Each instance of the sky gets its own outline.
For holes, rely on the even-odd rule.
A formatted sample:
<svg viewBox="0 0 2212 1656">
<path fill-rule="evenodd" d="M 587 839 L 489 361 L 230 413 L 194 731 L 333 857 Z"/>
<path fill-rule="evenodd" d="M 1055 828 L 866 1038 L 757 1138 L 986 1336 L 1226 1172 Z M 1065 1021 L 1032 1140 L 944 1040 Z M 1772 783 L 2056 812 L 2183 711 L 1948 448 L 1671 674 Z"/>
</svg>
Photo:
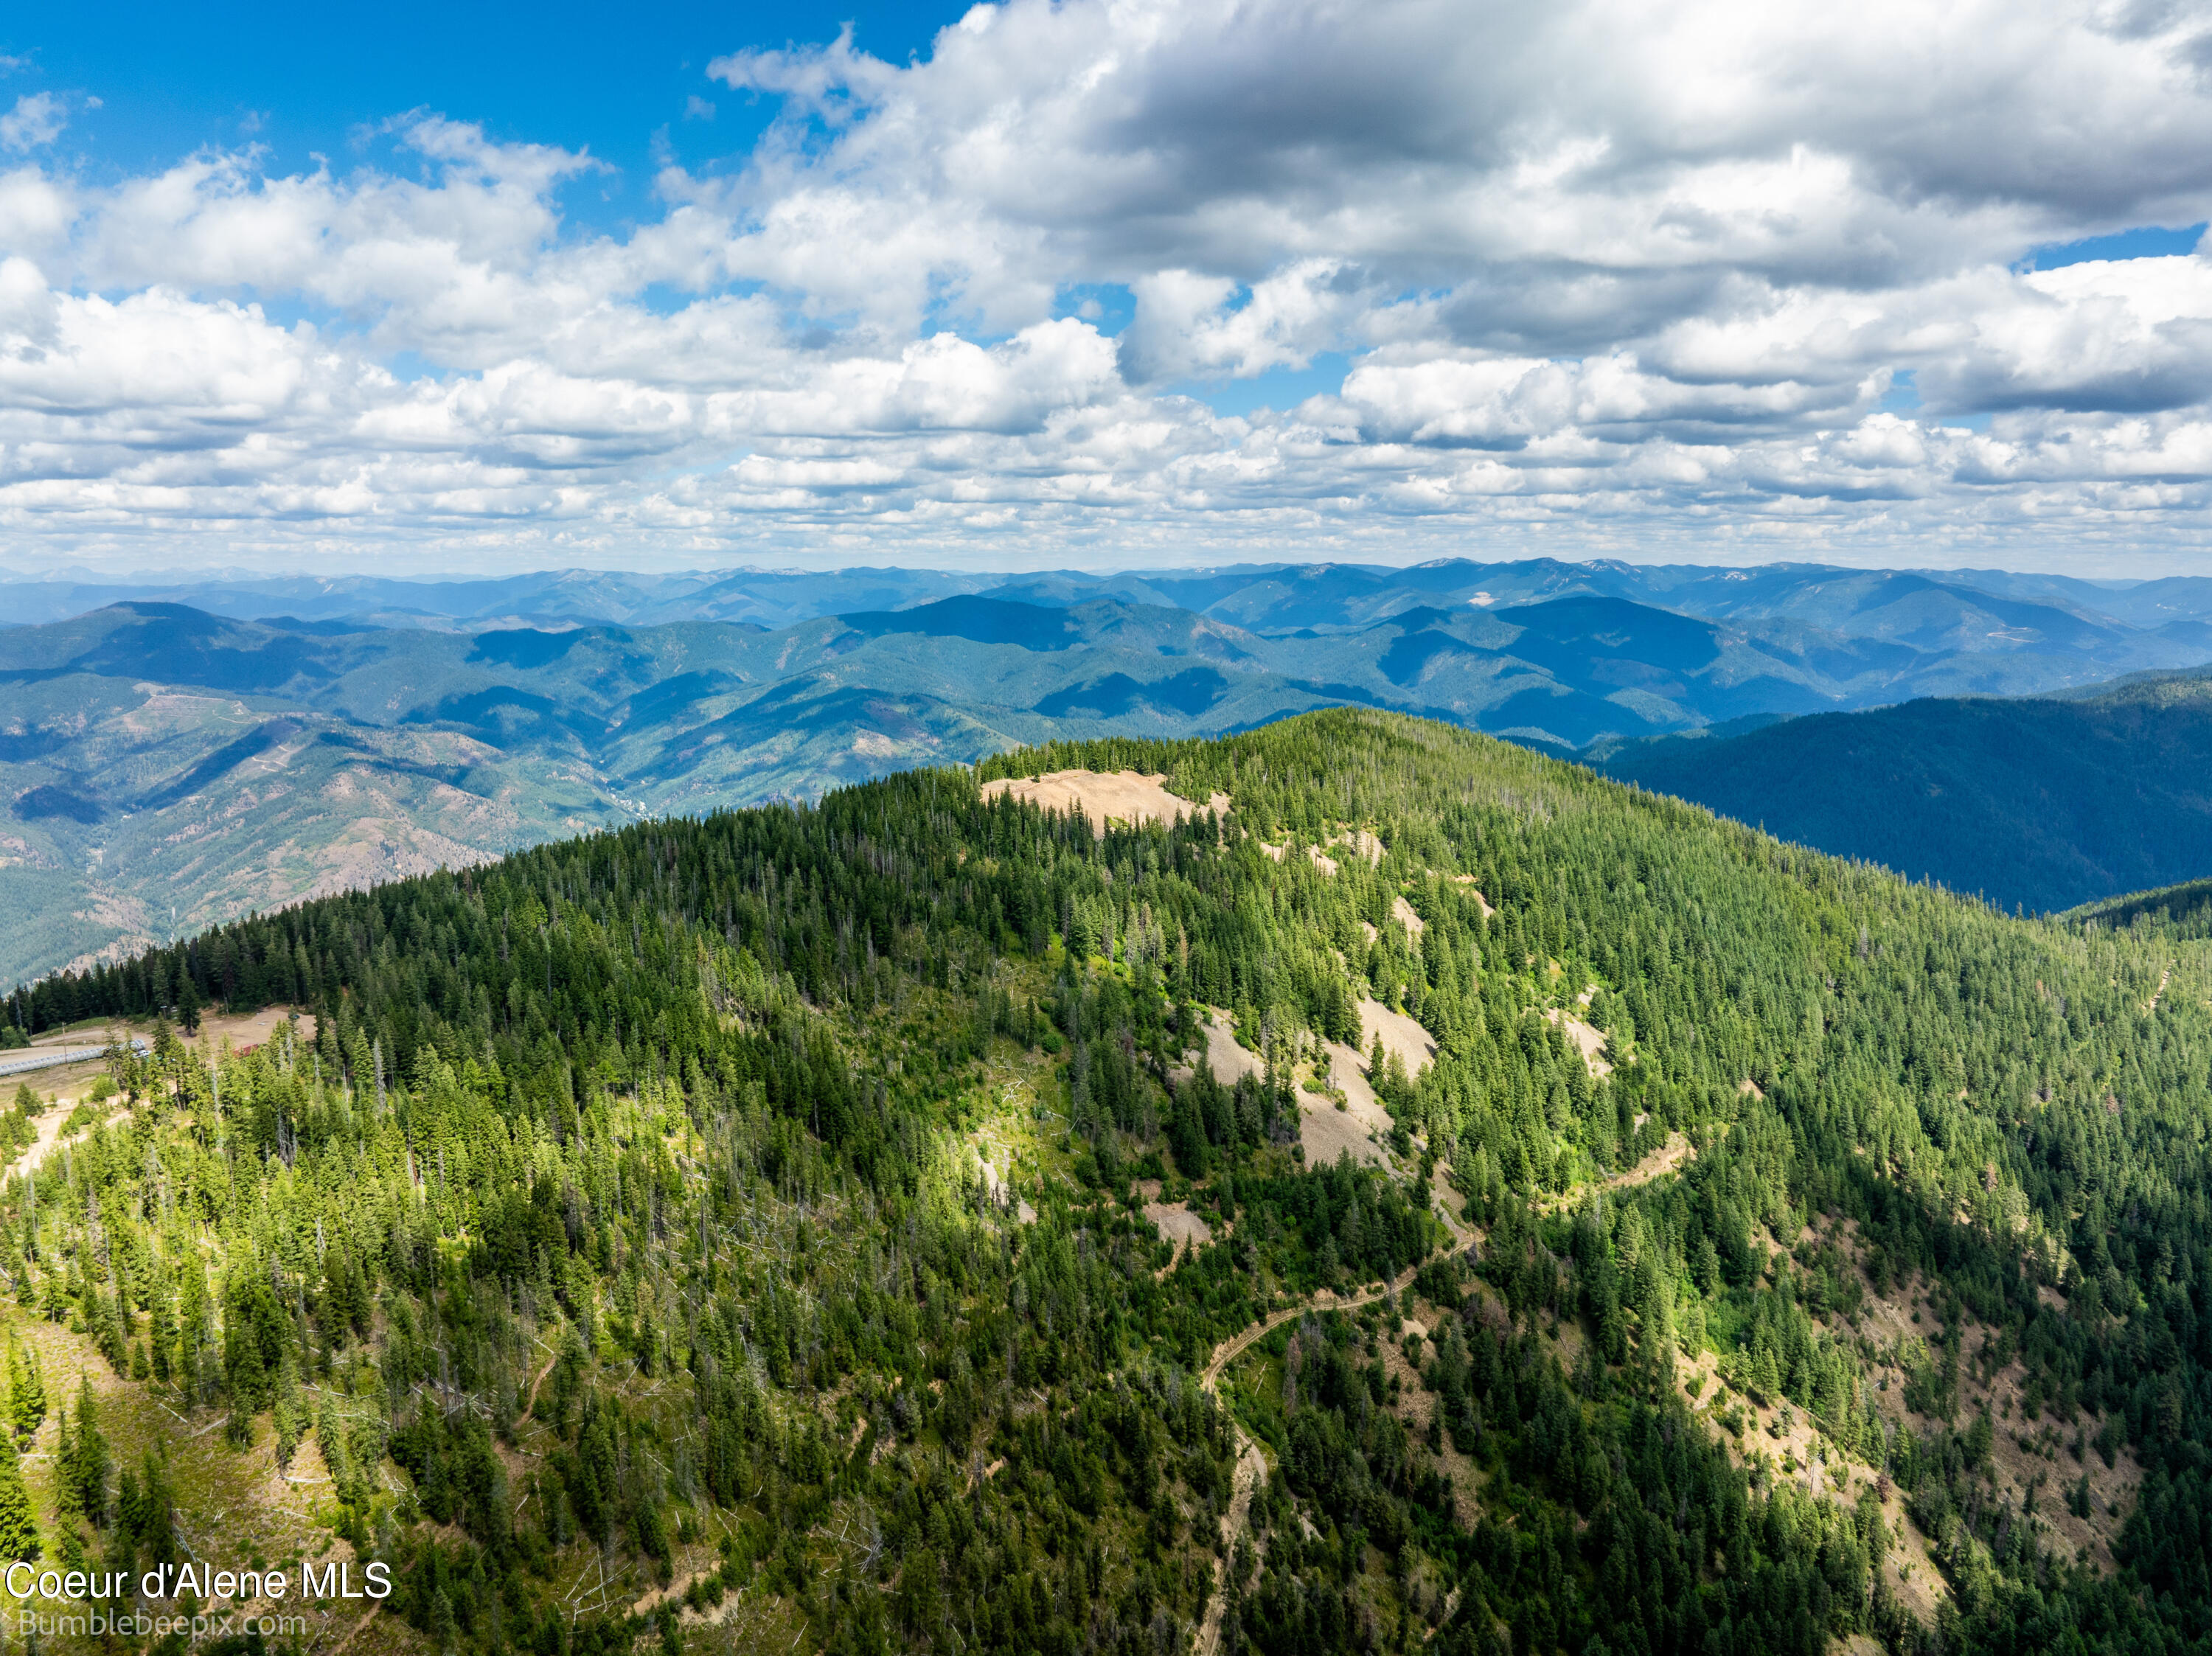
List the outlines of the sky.
<svg viewBox="0 0 2212 1656">
<path fill-rule="evenodd" d="M 0 18 L 0 569 L 456 573 L 533 568 L 877 564 L 1100 567 L 1310 557 L 1399 563 L 1444 555 L 2017 567 L 2100 574 L 2212 573 L 2212 3 L 1765 4 L 1709 0 L 1012 0 L 994 6 L 810 4 L 776 7 L 432 6 L 45 9 Z"/>
</svg>

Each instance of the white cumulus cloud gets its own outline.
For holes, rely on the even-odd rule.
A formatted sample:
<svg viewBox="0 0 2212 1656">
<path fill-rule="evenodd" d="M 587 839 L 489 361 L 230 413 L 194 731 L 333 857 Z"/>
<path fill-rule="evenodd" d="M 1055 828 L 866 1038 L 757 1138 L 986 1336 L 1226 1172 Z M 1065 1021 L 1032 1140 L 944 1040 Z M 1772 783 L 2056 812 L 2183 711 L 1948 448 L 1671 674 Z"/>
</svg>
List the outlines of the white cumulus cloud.
<svg viewBox="0 0 2212 1656">
<path fill-rule="evenodd" d="M 847 561 L 1086 561 L 1305 553 L 1408 559 L 1448 550 L 2063 562 L 2081 545 L 2145 566 L 2197 558 L 2212 494 L 2212 261 L 2194 252 L 2033 269 L 2037 249 L 2212 218 L 2206 9 L 2018 0 L 1834 6 L 1631 0 L 1012 0 L 975 7 L 904 65 L 834 42 L 763 50 L 720 40 L 686 112 L 703 133 L 720 96 L 770 101 L 767 134 L 724 168 L 661 173 L 653 213 L 616 233 L 564 218 L 561 192 L 603 166 L 586 153 L 493 140 L 462 111 L 394 112 L 380 160 L 286 171 L 258 149 L 215 146 L 126 176 L 56 154 L 70 110 L 53 94 L 24 94 L 0 119 L 0 533 L 55 560 L 185 558 L 398 566 L 778 555 Z M 1229 416 L 1185 393 L 1241 379 L 1267 407 Z"/>
<path fill-rule="evenodd" d="M 67 118 L 63 101 L 52 94 L 42 93 L 19 96 L 10 110 L 0 118 L 0 151 L 22 152 L 52 143 L 66 127 Z"/>
</svg>

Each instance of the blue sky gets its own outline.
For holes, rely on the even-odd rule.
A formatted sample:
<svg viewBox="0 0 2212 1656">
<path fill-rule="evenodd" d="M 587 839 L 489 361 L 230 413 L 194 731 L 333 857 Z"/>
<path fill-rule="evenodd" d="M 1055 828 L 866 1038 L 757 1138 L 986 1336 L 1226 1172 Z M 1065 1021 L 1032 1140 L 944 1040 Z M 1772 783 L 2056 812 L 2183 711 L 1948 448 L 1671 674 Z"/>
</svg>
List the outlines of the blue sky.
<svg viewBox="0 0 2212 1656">
<path fill-rule="evenodd" d="M 2180 227 L 2141 226 L 2111 234 L 2037 248 L 2031 256 L 2033 269 L 2048 270 L 2084 263 L 2168 257 L 2193 253 L 2208 227 L 2204 221 Z"/>
<path fill-rule="evenodd" d="M 613 222 L 653 211 L 647 195 L 660 144 L 701 168 L 745 152 L 776 106 L 715 86 L 705 76 L 710 59 L 740 47 L 830 41 L 849 21 L 860 48 L 903 63 L 966 8 L 908 4 L 586 5 L 559 0 L 527 7 L 423 3 L 322 7 L 255 2 L 210 9 L 179 5 L 62 6 L 24 10 L 0 27 L 0 54 L 24 61 L 3 85 L 10 92 L 42 89 L 100 102 L 72 119 L 70 144 L 96 168 L 126 174 L 156 168 L 203 145 L 264 144 L 276 171 L 307 170 L 316 152 L 343 167 L 362 157 L 365 138 L 395 116 L 418 107 L 482 124 L 496 140 L 586 148 L 617 170 L 570 190 L 568 209 L 586 223 Z M 711 120 L 692 112 L 695 99 L 714 106 Z"/>
<path fill-rule="evenodd" d="M 91 177 L 130 178 L 204 147 L 254 146 L 276 173 L 393 163 L 393 118 L 418 109 L 478 123 L 492 140 L 585 150 L 605 166 L 567 180 L 556 193 L 568 234 L 615 234 L 658 215 L 653 175 L 669 160 L 708 176 L 740 167 L 781 106 L 779 99 L 732 90 L 708 78 L 708 63 L 738 48 L 823 44 L 849 29 L 854 48 L 896 64 L 915 60 L 969 5 L 801 3 L 773 7 L 680 5 L 642 8 L 564 3 L 529 9 L 525 27 L 509 9 L 404 3 L 388 7 L 317 9 L 256 3 L 228 10 L 220 32 L 188 8 L 69 9 L 41 17 L 21 39 L 0 38 L 0 56 L 17 59 L 8 90 L 54 92 L 78 104 L 67 145 Z M 1273 367 L 1252 379 L 1192 378 L 1171 387 L 1228 416 L 1291 406 L 1341 385 L 1347 357 L 1328 351 L 1302 367 Z M 1109 282 L 1071 289 L 1060 307 L 1113 337 L 1128 324 L 1133 306 L 1127 287 Z M 416 353 L 401 352 L 388 365 L 409 380 L 435 373 Z M 328 310 L 276 301 L 270 310 L 331 325 Z M 680 308 L 683 294 L 649 294 L 646 304 Z"/>
<path fill-rule="evenodd" d="M 2197 253 L 2211 209 L 2212 103 L 2181 11 L 2115 27 L 2094 0 L 1870 0 L 1871 8 L 1595 0 L 1470 10 L 1457 0 L 1012 0 L 948 6 L 18 9 L 0 31 L 0 567 L 503 568 L 560 563 L 1149 564 L 1303 555 L 1414 560 L 1449 553 L 1974 564 L 2134 572 L 2205 567 L 2212 500 L 2212 264 Z"/>
</svg>

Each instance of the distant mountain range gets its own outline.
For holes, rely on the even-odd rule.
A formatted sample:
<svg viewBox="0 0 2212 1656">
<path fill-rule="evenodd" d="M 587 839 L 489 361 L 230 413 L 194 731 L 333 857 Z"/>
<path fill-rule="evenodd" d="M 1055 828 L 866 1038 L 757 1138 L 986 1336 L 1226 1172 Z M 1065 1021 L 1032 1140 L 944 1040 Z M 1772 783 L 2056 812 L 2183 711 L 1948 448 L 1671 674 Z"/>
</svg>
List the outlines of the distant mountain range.
<svg viewBox="0 0 2212 1656">
<path fill-rule="evenodd" d="M 295 577 L 118 585 L 56 580 L 0 582 L 0 626 L 45 624 L 127 601 L 179 604 L 237 620 L 287 617 L 470 631 L 492 626 L 747 622 L 772 630 L 829 616 L 901 609 L 966 594 L 1059 609 L 1105 600 L 1188 611 L 1263 636 L 1356 632 L 1413 610 L 1508 609 L 1571 597 L 1611 598 L 1742 627 L 1783 647 L 1820 651 L 1831 636 L 1903 651 L 1836 663 L 1850 677 L 1895 673 L 1926 694 L 1939 662 L 1960 663 L 1961 674 L 1997 672 L 2004 682 L 1948 686 L 1990 692 L 2094 680 L 2135 670 L 2191 665 L 2212 657 L 2212 577 L 2107 583 L 1996 571 L 1861 571 L 1807 564 L 1729 568 L 1532 560 L 1500 564 L 1450 559 L 1409 567 L 1291 563 L 1106 575 L 1066 570 L 1008 575 L 879 567 L 818 573 L 751 569 L 656 575 L 574 570 L 443 583 L 351 577 Z"/>
<path fill-rule="evenodd" d="M 1790 840 L 1875 862 L 2010 907 L 2051 911 L 2212 874 L 2212 675 L 2201 672 L 2126 679 L 2092 694 L 2021 699 L 1927 699 L 1874 711 L 1723 726 L 1696 737 L 1595 743 L 1583 756 L 1609 775 L 1696 802 Z"/>
<path fill-rule="evenodd" d="M 901 570 L 641 576 L 563 571 L 497 581 L 249 580 L 156 589 L 0 583 L 0 983 L 194 930 L 239 913 L 631 819 L 798 796 L 916 763 L 960 761 L 1048 737 L 1218 735 L 1328 704 L 1367 704 L 1439 717 L 1595 763 L 1816 844 L 1875 857 L 1996 899 L 2049 907 L 2212 870 L 2192 834 L 2189 789 L 2156 767 L 2189 763 L 2191 712 L 2095 701 L 1996 714 L 2002 703 L 1916 702 L 1869 719 L 1813 717 L 1931 697 L 2044 695 L 2212 660 L 2212 579 L 2112 585 L 2007 574 L 1576 565 L 1540 560 L 1509 564 L 1267 566 L 1102 578 L 1068 571 L 1001 577 Z M 2090 822 L 2077 804 L 2142 771 L 2141 804 Z M 2000 822 L 2032 823 L 2038 850 L 1982 870 Z M 2039 741 L 2074 756 L 2035 761 Z"/>
</svg>

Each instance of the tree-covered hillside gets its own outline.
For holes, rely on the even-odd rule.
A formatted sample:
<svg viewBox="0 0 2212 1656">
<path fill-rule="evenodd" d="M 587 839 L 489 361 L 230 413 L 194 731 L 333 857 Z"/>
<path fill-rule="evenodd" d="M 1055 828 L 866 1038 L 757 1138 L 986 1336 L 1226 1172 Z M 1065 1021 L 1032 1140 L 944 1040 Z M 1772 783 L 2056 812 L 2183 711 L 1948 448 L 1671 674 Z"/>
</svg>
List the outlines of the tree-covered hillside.
<svg viewBox="0 0 2212 1656">
<path fill-rule="evenodd" d="M 2200 672 L 2143 677 L 2067 699 L 1922 699 L 1868 712 L 1821 713 L 1742 732 L 1600 746 L 1588 756 L 1609 775 L 1695 802 L 1784 837 L 1980 895 L 2002 907 L 2045 912 L 2212 872 L 2212 677 Z"/>
<path fill-rule="evenodd" d="M 2070 913 L 2066 918 L 2081 925 L 2137 929 L 2147 927 L 2171 937 L 2191 938 L 2212 937 L 2212 877 L 2164 888 L 2133 893 L 2084 906 Z"/>
<path fill-rule="evenodd" d="M 657 822 L 301 907 L 11 997 L 6 1021 L 27 1034 L 88 1019 L 138 1020 L 153 1039 L 64 1121 L 25 1096 L 27 1149 L 0 1197 L 19 1475 L 0 1463 L 0 1541 L 128 1574 L 235 1536 L 266 1557 L 384 1558 L 398 1586 L 350 1649 L 1116 1651 L 1814 1652 L 1856 1635 L 1899 1649 L 2191 1649 L 2212 1629 L 2205 1465 L 2212 1277 L 2206 1168 L 2212 944 L 2153 928 L 2019 921 L 1460 730 L 1380 713 L 1329 712 L 1214 743 L 1086 744 L 891 777 L 796 807 Z M 1067 767 L 1161 773 L 1183 798 L 1229 807 L 1136 827 L 1050 816 L 981 784 Z M 1382 1143 L 1328 1167 L 1304 1154 L 1356 1082 L 1390 1112 Z M 302 1013 L 250 1052 L 193 1037 L 203 1018 L 273 1002 Z M 1419 1021 L 1434 1061 L 1365 1043 L 1356 1077 L 1340 1058 L 1388 1009 Z"/>
</svg>

